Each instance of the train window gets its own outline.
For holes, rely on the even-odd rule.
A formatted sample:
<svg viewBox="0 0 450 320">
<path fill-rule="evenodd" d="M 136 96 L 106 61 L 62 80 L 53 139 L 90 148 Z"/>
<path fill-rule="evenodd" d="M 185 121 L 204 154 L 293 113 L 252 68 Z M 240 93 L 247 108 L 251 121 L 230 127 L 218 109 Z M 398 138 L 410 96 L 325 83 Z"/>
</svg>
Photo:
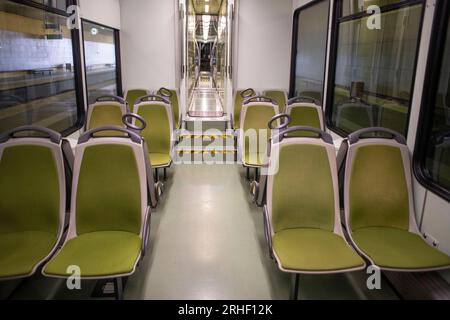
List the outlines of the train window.
<svg viewBox="0 0 450 320">
<path fill-rule="evenodd" d="M 32 124 L 47 127 L 66 134 L 73 132 L 79 127 L 82 117 L 83 103 L 76 103 L 82 101 L 76 89 L 79 84 L 78 71 L 74 55 L 74 50 L 71 31 L 66 27 L 67 17 L 30 6 L 10 1 L 2 1 L 0 8 L 0 132 L 19 126 Z"/>
<path fill-rule="evenodd" d="M 62 10 L 66 11 L 68 5 L 68 1 L 66 0 L 30 0 L 32 1 L 45 6 Z"/>
<path fill-rule="evenodd" d="M 290 96 L 305 96 L 313 98 L 323 103 L 323 92 L 324 86 L 325 66 L 328 32 L 328 23 L 330 0 L 323 0 L 298 9 L 294 15 L 294 39 L 292 61 L 292 71 L 290 92 Z"/>
<path fill-rule="evenodd" d="M 380 22 L 380 28 L 371 24 L 373 17 L 367 13 L 360 13 L 345 17 L 338 16 L 335 26 L 337 33 L 334 43 L 332 64 L 330 75 L 327 115 L 329 125 L 331 129 L 344 136 L 361 128 L 378 126 L 394 130 L 404 135 L 407 133 L 410 109 L 421 30 L 421 24 L 423 13 L 423 1 L 396 1 L 396 4 L 392 4 L 381 7 Z M 339 6 L 349 1 L 339 1 L 337 10 L 341 13 Z"/>
<path fill-rule="evenodd" d="M 347 16 L 366 11 L 372 6 L 375 5 L 380 7 L 383 6 L 393 4 L 400 2 L 400 0 L 372 0 L 368 1 L 354 0 L 343 0 L 342 2 L 341 13 L 343 17 Z"/>
<path fill-rule="evenodd" d="M 426 81 L 428 85 L 425 89 L 422 103 L 421 126 L 422 129 L 418 136 L 418 147 L 415 153 L 415 164 L 419 164 L 416 168 L 420 168 L 418 177 L 421 182 L 425 182 L 426 186 L 430 188 L 442 196 L 450 200 L 450 30 L 449 15 L 450 5 L 447 1 L 443 1 L 438 4 L 437 22 L 434 33 L 435 35 L 434 43 L 431 47 L 429 68 Z"/>
<path fill-rule="evenodd" d="M 118 67 L 120 63 L 117 56 L 119 31 L 111 28 L 99 25 L 95 23 L 83 20 L 83 31 L 85 56 L 86 76 L 88 91 L 89 104 L 93 104 L 98 97 L 104 95 L 121 95 L 121 90 L 120 77 L 118 74 Z"/>
</svg>

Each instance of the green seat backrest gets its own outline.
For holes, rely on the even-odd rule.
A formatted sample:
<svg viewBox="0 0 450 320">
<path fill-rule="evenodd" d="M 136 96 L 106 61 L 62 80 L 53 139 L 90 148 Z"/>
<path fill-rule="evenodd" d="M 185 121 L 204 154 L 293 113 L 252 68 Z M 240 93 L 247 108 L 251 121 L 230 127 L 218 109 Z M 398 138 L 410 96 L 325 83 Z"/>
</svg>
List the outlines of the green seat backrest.
<svg viewBox="0 0 450 320">
<path fill-rule="evenodd" d="M 0 233 L 9 233 L 27 231 L 39 231 L 51 233 L 56 237 L 59 229 L 60 199 L 59 178 L 57 166 L 52 150 L 48 147 L 36 145 L 17 145 L 6 147 L 0 160 Z"/>
<path fill-rule="evenodd" d="M 175 128 L 180 128 L 180 123 L 179 104 L 179 100 L 177 90 L 169 90 L 171 93 L 172 94 L 170 98 L 169 99 L 171 103 L 172 110 L 174 115 L 174 124 Z M 162 90 L 161 88 L 158 92 L 158 95 L 162 96 L 161 92 Z"/>
<path fill-rule="evenodd" d="M 245 137 L 244 146 L 244 154 L 251 152 L 255 152 L 260 154 L 264 154 L 266 153 L 268 141 L 271 135 L 271 130 L 269 130 L 268 125 L 269 121 L 276 115 L 276 113 L 272 105 L 249 105 L 246 110 L 245 117 L 243 120 L 243 129 Z M 255 135 L 256 140 L 252 142 L 252 145 L 250 145 L 250 139 Z M 257 145 L 253 145 L 253 144 L 257 142 Z M 249 130 L 253 130 L 254 134 L 253 133 Z"/>
<path fill-rule="evenodd" d="M 80 169 L 76 195 L 76 223 L 78 235 L 92 232 L 105 231 L 122 231 L 140 234 L 141 222 L 141 206 L 140 179 L 135 155 L 131 146 L 118 144 L 103 144 L 89 146 L 85 148 Z"/>
<path fill-rule="evenodd" d="M 322 130 L 320 116 L 317 109 L 313 107 L 307 106 L 296 106 L 291 108 L 290 115 L 292 120 L 289 127 L 300 126 L 307 126 L 316 128 Z M 300 131 L 289 134 L 290 137 L 317 137 L 318 135 L 311 132 L 307 132 Z"/>
<path fill-rule="evenodd" d="M 239 129 L 240 127 L 240 118 L 242 107 L 244 100 L 241 95 L 244 91 L 245 90 L 238 90 L 236 93 L 235 97 L 234 106 L 234 119 L 233 124 L 235 129 Z"/>
<path fill-rule="evenodd" d="M 171 141 L 170 120 L 165 106 L 158 104 L 147 103 L 139 105 L 138 114 L 144 118 L 148 124 L 146 128 L 141 133 L 148 145 L 148 149 L 150 153 L 155 153 L 170 154 L 171 150 Z"/>
<path fill-rule="evenodd" d="M 278 232 L 283 230 L 297 228 L 313 228 L 334 231 L 335 211 L 335 194 L 333 184 L 333 180 L 327 151 L 325 147 L 319 145 L 305 144 L 287 144 L 281 146 L 279 157 L 279 165 L 278 170 L 273 179 L 272 206 L 272 219 L 274 232 Z"/>
<path fill-rule="evenodd" d="M 264 95 L 275 100 L 277 103 L 278 104 L 280 113 L 283 113 L 286 107 L 287 102 L 286 98 L 286 94 L 284 91 L 276 90 L 268 90 L 270 91 L 265 91 Z"/>
<path fill-rule="evenodd" d="M 148 95 L 148 93 L 146 90 L 140 89 L 136 89 L 132 90 L 128 90 L 127 93 L 126 99 L 128 103 L 129 109 L 130 111 L 134 112 L 134 104 L 137 99 Z"/>
<path fill-rule="evenodd" d="M 407 125 L 408 115 L 408 108 L 394 102 L 390 103 L 386 103 L 380 107 L 380 126 L 386 128 L 391 129 L 401 134 L 405 134 Z"/>
<path fill-rule="evenodd" d="M 405 230 L 409 230 L 409 199 L 403 160 L 400 149 L 394 146 L 380 145 L 366 145 L 358 148 L 351 164 L 349 192 L 349 219 L 352 230 L 367 227 L 390 227 Z"/>
<path fill-rule="evenodd" d="M 113 125 L 123 127 L 124 125 L 122 119 L 123 113 L 121 109 L 118 105 L 112 105 L 103 104 L 99 105 L 92 105 L 92 111 L 87 128 L 88 130 L 105 126 Z M 100 136 L 105 136 L 118 135 L 118 133 L 110 131 L 105 131 L 95 135 Z"/>
</svg>

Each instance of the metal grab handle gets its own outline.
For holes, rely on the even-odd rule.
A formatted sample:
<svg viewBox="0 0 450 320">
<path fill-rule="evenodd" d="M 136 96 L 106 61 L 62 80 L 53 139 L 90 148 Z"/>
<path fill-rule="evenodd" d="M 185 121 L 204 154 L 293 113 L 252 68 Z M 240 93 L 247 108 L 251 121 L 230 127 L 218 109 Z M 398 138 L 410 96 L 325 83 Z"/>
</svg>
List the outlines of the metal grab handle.
<svg viewBox="0 0 450 320">
<path fill-rule="evenodd" d="M 28 126 L 23 126 L 12 129 L 0 135 L 0 143 L 8 142 L 7 141 L 12 138 L 15 138 L 15 134 L 21 132 L 27 132 L 31 131 L 43 133 L 47 135 L 51 142 L 55 143 L 56 144 L 60 144 L 62 138 L 61 134 L 53 130 L 48 128 L 30 125 Z M 32 136 L 26 136 L 29 137 L 34 137 Z"/>
<path fill-rule="evenodd" d="M 282 131 L 277 135 L 273 138 L 273 141 L 281 142 L 284 138 L 287 138 L 287 134 L 300 131 L 306 131 L 318 134 L 320 139 L 321 139 L 326 143 L 333 145 L 334 145 L 333 139 L 331 135 L 328 133 L 322 130 L 313 127 L 305 126 L 296 126 L 289 128 Z"/>
<path fill-rule="evenodd" d="M 166 104 L 171 104 L 171 102 L 163 97 L 158 95 L 148 95 L 139 98 L 135 101 L 135 105 L 139 104 L 143 102 L 162 102 Z"/>
<path fill-rule="evenodd" d="M 270 103 L 275 105 L 278 106 L 278 103 L 273 99 L 269 97 L 263 96 L 255 96 L 250 98 L 249 98 L 244 101 L 243 104 L 244 105 L 251 103 L 259 102 L 266 103 Z"/>
<path fill-rule="evenodd" d="M 292 121 L 292 118 L 287 114 L 282 113 L 284 114 L 279 114 L 275 116 L 269 121 L 268 125 L 269 129 L 274 130 L 282 130 L 287 128 Z M 280 126 L 276 127 L 274 127 L 275 120 L 276 121 L 281 119 L 285 119 Z"/>
<path fill-rule="evenodd" d="M 117 102 L 125 105 L 127 103 L 126 100 L 118 96 L 112 95 L 105 95 L 98 97 L 96 100 L 96 102 Z"/>
<path fill-rule="evenodd" d="M 255 96 L 256 94 L 255 90 L 251 88 L 247 89 L 241 92 L 241 98 L 246 99 L 250 97 Z"/>
<path fill-rule="evenodd" d="M 299 97 L 295 97 L 289 100 L 288 101 L 287 105 L 289 106 L 294 104 L 301 103 L 312 103 L 318 105 L 320 105 L 320 102 L 316 99 L 304 96 L 297 96 Z"/>
<path fill-rule="evenodd" d="M 132 113 L 128 113 L 124 115 L 123 114 L 122 121 L 126 127 L 130 129 L 135 130 L 139 132 L 143 131 L 147 126 L 147 123 L 144 118 L 137 114 Z M 141 122 L 142 125 L 140 127 L 135 125 L 128 121 L 131 118 L 133 118 Z"/>
<path fill-rule="evenodd" d="M 168 98 L 171 98 L 173 96 L 173 92 L 171 90 L 164 87 L 163 87 L 159 89 L 158 92 L 161 96 Z"/>
<path fill-rule="evenodd" d="M 358 142 L 359 140 L 363 138 L 363 136 L 369 133 L 376 133 L 376 132 L 388 134 L 392 136 L 392 139 L 396 140 L 398 143 L 406 145 L 406 140 L 404 136 L 397 132 L 393 130 L 387 128 L 379 127 L 372 127 L 370 128 L 365 128 L 357 131 L 352 134 L 350 134 L 348 140 L 350 144 L 354 144 Z"/>
<path fill-rule="evenodd" d="M 116 126 L 102 126 L 104 127 L 100 127 L 92 129 L 86 132 L 79 137 L 78 144 L 87 143 L 90 139 L 94 138 L 94 134 L 105 131 L 116 131 L 126 133 L 133 142 L 138 144 L 142 144 L 142 138 L 136 133 L 129 129 L 124 128 Z M 100 138 L 104 138 L 103 136 Z"/>
</svg>

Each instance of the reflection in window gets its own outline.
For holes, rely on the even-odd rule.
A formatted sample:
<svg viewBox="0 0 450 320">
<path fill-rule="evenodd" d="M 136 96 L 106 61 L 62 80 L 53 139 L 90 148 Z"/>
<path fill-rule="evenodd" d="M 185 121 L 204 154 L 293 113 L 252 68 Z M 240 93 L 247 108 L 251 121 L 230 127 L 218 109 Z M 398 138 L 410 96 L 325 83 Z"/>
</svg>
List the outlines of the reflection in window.
<svg viewBox="0 0 450 320">
<path fill-rule="evenodd" d="M 383 6 L 397 3 L 403 1 L 401 0 L 343 0 L 342 3 L 342 16 L 346 16 L 356 14 L 362 12 L 364 12 L 368 10 L 370 6 L 375 5 L 380 7 Z"/>
<path fill-rule="evenodd" d="M 328 28 L 327 24 L 329 12 L 329 0 L 325 0 L 300 11 L 298 19 L 297 50 L 295 64 L 295 96 L 304 96 L 316 99 L 321 102 L 323 101 L 323 89 L 326 51 Z"/>
<path fill-rule="evenodd" d="M 435 97 L 435 105 L 432 120 L 433 125 L 431 131 L 431 136 L 428 140 L 426 163 L 426 170 L 430 178 L 440 186 L 450 191 L 450 23 L 447 28 L 447 36 L 445 45 L 445 49 L 443 53 L 443 62 L 440 69 L 441 73 L 439 78 L 438 91 Z"/>
<path fill-rule="evenodd" d="M 83 22 L 84 44 L 87 78 L 89 104 L 93 104 L 98 97 L 105 95 L 118 95 L 117 78 L 117 72 L 115 34 L 115 30 L 84 21 Z"/>
<path fill-rule="evenodd" d="M 61 132 L 73 127 L 77 122 L 77 102 L 75 88 L 75 77 L 71 33 L 66 26 L 66 18 L 61 16 L 9 1 L 3 1 L 0 10 L 0 132 L 19 126 L 32 124 L 51 128 Z"/>
<path fill-rule="evenodd" d="M 66 0 L 31 0 L 34 2 L 50 7 L 66 11 L 68 1 Z"/>
<path fill-rule="evenodd" d="M 401 7 L 382 13 L 381 18 L 381 30 L 367 28 L 367 17 L 357 18 L 339 23 L 339 35 L 337 53 L 334 93 L 332 109 L 332 122 L 334 127 L 347 134 L 365 127 L 378 126 L 388 128 L 406 135 L 410 105 L 411 93 L 416 65 L 416 58 L 419 42 L 422 11 L 422 4 Z"/>
</svg>

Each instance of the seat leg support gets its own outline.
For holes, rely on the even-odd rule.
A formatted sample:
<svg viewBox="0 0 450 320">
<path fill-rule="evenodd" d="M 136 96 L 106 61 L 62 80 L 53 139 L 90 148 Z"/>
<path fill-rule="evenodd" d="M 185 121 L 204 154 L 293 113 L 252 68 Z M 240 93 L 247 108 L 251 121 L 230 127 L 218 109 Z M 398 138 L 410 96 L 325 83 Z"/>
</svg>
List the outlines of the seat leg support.
<svg viewBox="0 0 450 320">
<path fill-rule="evenodd" d="M 122 278 L 115 278 L 114 281 L 114 287 L 116 300 L 123 300 L 123 285 Z"/>
<path fill-rule="evenodd" d="M 298 300 L 299 282 L 299 274 L 293 274 L 292 276 L 291 291 L 290 296 L 290 300 Z"/>
<path fill-rule="evenodd" d="M 155 183 L 159 182 L 159 172 L 158 168 L 155 168 Z"/>
<path fill-rule="evenodd" d="M 164 181 L 167 181 L 167 168 L 164 168 Z"/>
<path fill-rule="evenodd" d="M 250 169 L 248 166 L 246 169 L 246 176 L 247 180 L 250 180 Z"/>
</svg>

